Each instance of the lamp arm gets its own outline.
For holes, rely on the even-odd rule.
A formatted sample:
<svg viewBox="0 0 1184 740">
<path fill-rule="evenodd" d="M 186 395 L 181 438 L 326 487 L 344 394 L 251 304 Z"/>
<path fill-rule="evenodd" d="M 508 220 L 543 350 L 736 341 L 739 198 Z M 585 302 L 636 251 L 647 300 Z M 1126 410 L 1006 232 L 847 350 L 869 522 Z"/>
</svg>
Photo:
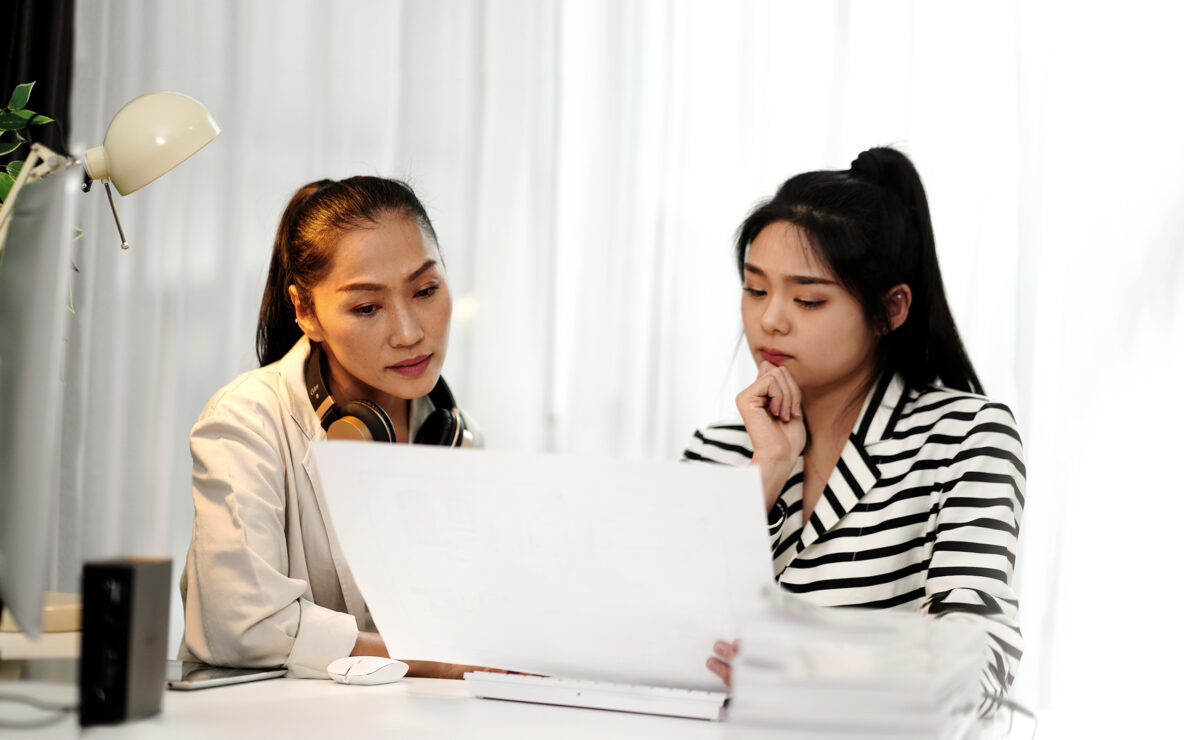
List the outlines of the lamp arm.
<svg viewBox="0 0 1184 740">
<path fill-rule="evenodd" d="M 0 210 L 0 260 L 2 260 L 6 242 L 11 213 L 14 209 L 18 193 L 27 181 L 40 179 L 55 171 L 71 164 L 73 160 L 59 154 L 39 143 L 33 143 L 12 187 Z"/>
</svg>

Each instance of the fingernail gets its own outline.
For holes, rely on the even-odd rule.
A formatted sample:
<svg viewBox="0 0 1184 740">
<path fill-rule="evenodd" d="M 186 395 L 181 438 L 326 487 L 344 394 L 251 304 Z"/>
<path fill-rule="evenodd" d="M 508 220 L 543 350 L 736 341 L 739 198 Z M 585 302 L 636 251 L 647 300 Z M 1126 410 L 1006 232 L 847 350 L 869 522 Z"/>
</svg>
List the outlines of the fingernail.
<svg viewBox="0 0 1184 740">
<path fill-rule="evenodd" d="M 802 415 L 801 405 L 800 402 L 793 404 L 793 415 L 799 417 L 803 416 Z"/>
</svg>

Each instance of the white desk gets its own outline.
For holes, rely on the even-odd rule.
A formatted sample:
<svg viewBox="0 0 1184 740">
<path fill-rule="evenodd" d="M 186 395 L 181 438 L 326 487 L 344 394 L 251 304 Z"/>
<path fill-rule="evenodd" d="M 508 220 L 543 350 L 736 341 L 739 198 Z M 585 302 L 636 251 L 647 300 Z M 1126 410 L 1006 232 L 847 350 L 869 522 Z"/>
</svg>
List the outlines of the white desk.
<svg viewBox="0 0 1184 740">
<path fill-rule="evenodd" d="M 77 737 L 98 740 L 108 738 L 152 738 L 216 740 L 244 737 L 281 737 L 287 740 L 310 738 L 510 738 L 517 740 L 540 738 L 609 738 L 616 740 L 635 738 L 711 738 L 762 739 L 786 735 L 714 722 L 470 698 L 463 681 L 411 678 L 383 686 L 348 686 L 320 680 L 278 679 L 187 692 L 166 691 L 160 716 L 115 726 L 87 728 L 84 733 L 78 726 L 76 713 L 53 726 L 33 731 L 0 731 L 0 737 L 54 738 Z M 73 702 L 77 696 L 70 685 L 25 681 L 0 682 L 0 691 L 27 693 L 49 701 Z M 2 708 L 5 717 L 14 717 L 13 704 Z M 27 712 L 20 716 L 42 716 Z"/>
<path fill-rule="evenodd" d="M 361 740 L 367 738 L 467 738 L 529 740 L 552 738 L 630 740 L 699 739 L 756 740 L 821 738 L 825 740 L 842 740 L 843 734 L 824 734 L 667 717 L 469 698 L 464 681 L 411 678 L 383 686 L 348 686 L 320 680 L 278 679 L 192 691 L 165 691 L 161 715 L 120 725 L 79 728 L 76 712 L 52 726 L 34 730 L 0 730 L 0 738 L 158 739 L 231 740 L 235 738 L 334 739 Z M 0 692 L 25 694 L 64 704 L 76 702 L 77 692 L 71 684 L 21 680 L 0 682 Z M 1008 734 L 1004 724 L 988 723 L 971 729 L 968 738 L 1003 738 Z M 46 714 L 7 703 L 0 705 L 0 715 L 10 719 L 42 717 Z M 1030 729 L 1020 726 L 1016 737 L 1027 738 Z"/>
</svg>

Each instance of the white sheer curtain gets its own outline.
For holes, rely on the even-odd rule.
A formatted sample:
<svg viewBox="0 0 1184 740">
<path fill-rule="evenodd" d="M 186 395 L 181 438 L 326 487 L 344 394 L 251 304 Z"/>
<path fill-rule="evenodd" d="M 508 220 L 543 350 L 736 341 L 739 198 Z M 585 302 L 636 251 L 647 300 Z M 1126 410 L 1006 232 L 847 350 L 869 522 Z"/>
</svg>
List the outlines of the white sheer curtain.
<svg viewBox="0 0 1184 740">
<path fill-rule="evenodd" d="M 436 223 L 459 304 L 446 375 L 495 448 L 674 458 L 694 427 L 733 413 L 731 399 L 753 369 L 735 350 L 740 326 L 729 238 L 749 207 L 795 171 L 844 165 L 868 145 L 898 144 L 915 159 L 929 189 L 948 292 L 966 342 L 991 395 L 1013 406 L 1025 437 L 1030 474 L 1019 578 L 1028 650 L 1017 687 L 1019 699 L 1043 711 L 1045 733 L 1152 720 L 1179 662 L 1173 603 L 1181 486 L 1173 468 L 1184 340 L 1184 143 L 1179 87 L 1181 13 L 1153 3 L 735 2 L 280 2 L 95 0 L 77 4 L 74 150 L 97 142 L 117 107 L 141 92 L 174 88 L 204 101 L 224 134 L 178 170 L 118 205 L 133 248 L 121 254 L 101 193 L 84 199 L 74 295 L 76 331 L 67 388 L 71 409 L 61 579 L 72 584 L 80 559 L 129 552 L 184 556 L 190 521 L 188 429 L 212 391 L 254 363 L 253 328 L 274 228 L 288 195 L 309 179 L 373 172 L 411 180 Z"/>
</svg>

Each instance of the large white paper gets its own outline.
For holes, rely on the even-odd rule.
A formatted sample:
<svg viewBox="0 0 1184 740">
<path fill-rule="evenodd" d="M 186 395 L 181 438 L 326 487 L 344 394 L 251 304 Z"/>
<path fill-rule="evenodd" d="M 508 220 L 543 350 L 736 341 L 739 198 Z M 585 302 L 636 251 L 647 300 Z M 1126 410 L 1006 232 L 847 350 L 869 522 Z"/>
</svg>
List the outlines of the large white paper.
<svg viewBox="0 0 1184 740">
<path fill-rule="evenodd" d="M 762 587 L 771 582 L 772 570 L 758 470 L 693 463 L 601 460 L 416 446 L 331 441 L 313 443 L 315 465 L 341 547 L 391 655 L 590 679 L 698 688 L 720 688 L 719 680 L 704 667 L 715 640 L 735 637 L 734 617 L 758 607 Z"/>
</svg>

